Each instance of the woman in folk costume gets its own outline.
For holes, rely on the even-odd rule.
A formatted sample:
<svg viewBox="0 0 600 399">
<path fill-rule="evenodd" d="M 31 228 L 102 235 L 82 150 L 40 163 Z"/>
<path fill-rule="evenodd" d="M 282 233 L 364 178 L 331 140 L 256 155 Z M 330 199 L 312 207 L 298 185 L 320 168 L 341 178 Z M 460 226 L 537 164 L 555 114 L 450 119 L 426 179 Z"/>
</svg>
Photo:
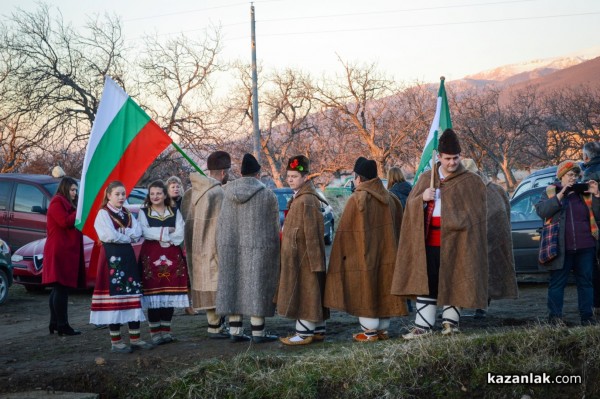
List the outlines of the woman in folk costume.
<svg viewBox="0 0 600 399">
<path fill-rule="evenodd" d="M 187 283 L 188 279 L 187 266 L 180 246 L 183 241 L 184 233 L 184 222 L 180 212 L 177 208 L 173 208 L 165 186 L 162 181 L 158 180 L 150 184 L 145 202 L 139 213 L 139 223 L 145 240 L 140 251 L 139 262 L 142 273 L 143 299 L 143 307 L 148 309 L 148 317 L 152 343 L 157 345 L 172 342 L 171 323 L 175 307 L 186 308 L 190 305 L 187 294 Z"/>
<path fill-rule="evenodd" d="M 101 208 L 96 217 L 94 226 L 103 247 L 98 264 L 96 283 L 92 299 L 90 323 L 98 325 L 109 325 L 112 346 L 111 351 L 118 353 L 126 353 L 131 352 L 133 348 L 152 349 L 152 345 L 140 339 L 140 322 L 145 320 L 141 304 L 141 278 L 134 251 L 131 244 L 137 242 L 141 235 L 141 229 L 135 218 L 128 209 L 123 207 L 126 197 L 126 192 L 123 183 L 114 180 L 107 186 Z M 120 331 L 122 323 L 128 323 L 130 340 L 130 346 L 126 345 L 122 340 Z"/>
<path fill-rule="evenodd" d="M 324 303 L 328 308 L 340 310 L 358 317 L 362 331 L 353 335 L 353 340 L 361 342 L 373 342 L 390 338 L 388 332 L 390 317 L 407 315 L 406 299 L 394 296 L 390 292 L 400 229 L 403 218 L 403 210 L 399 199 L 387 191 L 377 173 L 377 165 L 375 161 L 360 157 L 356 162 L 354 168 L 356 189 L 347 202 L 340 220 L 331 251 L 329 267 L 327 274 Z"/>
<path fill-rule="evenodd" d="M 558 256 L 540 267 L 550 271 L 550 280 L 548 288 L 548 298 L 549 322 L 562 325 L 564 292 L 572 268 L 575 275 L 578 294 L 579 311 L 582 325 L 595 324 L 592 307 L 594 294 L 592 281 L 593 271 L 596 264 L 596 247 L 599 235 L 597 222 L 600 217 L 600 194 L 596 180 L 588 180 L 588 190 L 584 193 L 577 193 L 572 188 L 579 178 L 582 171 L 575 161 L 567 160 L 558 165 L 557 172 L 557 177 L 560 181 L 547 187 L 536 207 L 537 214 L 544 220 L 550 219 L 552 223 L 559 223 Z"/>
<path fill-rule="evenodd" d="M 277 300 L 277 311 L 281 316 L 296 319 L 296 333 L 290 337 L 279 338 L 284 345 L 304 345 L 325 339 L 325 320 L 329 318 L 329 310 L 323 306 L 326 271 L 326 261 L 324 237 L 324 223 L 321 211 L 321 201 L 312 182 L 308 177 L 309 169 L 309 161 L 307 157 L 300 155 L 289 159 L 287 167 L 287 183 L 295 193 L 288 205 L 288 211 L 284 223 L 281 248 L 281 267 Z"/>
</svg>

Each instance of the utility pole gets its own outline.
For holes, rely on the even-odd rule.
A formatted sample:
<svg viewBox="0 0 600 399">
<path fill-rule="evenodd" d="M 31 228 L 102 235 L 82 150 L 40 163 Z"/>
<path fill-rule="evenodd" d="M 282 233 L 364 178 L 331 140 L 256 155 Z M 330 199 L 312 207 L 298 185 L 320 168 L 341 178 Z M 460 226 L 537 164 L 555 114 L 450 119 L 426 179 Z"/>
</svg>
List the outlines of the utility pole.
<svg viewBox="0 0 600 399">
<path fill-rule="evenodd" d="M 255 12 L 253 4 L 251 2 L 251 41 L 252 63 L 252 105 L 254 148 L 254 156 L 260 164 L 261 146 L 261 137 L 259 125 L 258 99 L 257 78 L 256 49 L 255 20 Z"/>
</svg>

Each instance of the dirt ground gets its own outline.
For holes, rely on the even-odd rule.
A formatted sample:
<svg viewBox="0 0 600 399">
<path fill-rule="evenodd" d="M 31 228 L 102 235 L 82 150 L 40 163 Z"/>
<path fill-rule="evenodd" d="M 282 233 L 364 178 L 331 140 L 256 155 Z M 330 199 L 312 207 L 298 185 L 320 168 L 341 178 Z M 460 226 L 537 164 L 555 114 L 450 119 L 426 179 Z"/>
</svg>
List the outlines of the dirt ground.
<svg viewBox="0 0 600 399">
<path fill-rule="evenodd" d="M 91 292 L 74 292 L 69 297 L 70 324 L 83 332 L 81 336 L 63 337 L 48 334 L 49 311 L 47 303 L 49 291 L 29 293 L 22 286 L 16 285 L 10 289 L 8 302 L 0 306 L 0 334 L 2 341 L 0 348 L 0 393 L 35 390 L 53 390 L 100 393 L 104 397 L 125 397 L 121 386 L 126 380 L 129 386 L 143 383 L 145 377 L 155 375 L 169 376 L 194 365 L 202 360 L 214 358 L 228 358 L 240 353 L 250 351 L 304 351 L 317 350 L 331 344 L 315 344 L 304 347 L 288 348 L 277 342 L 260 345 L 209 339 L 206 332 L 207 324 L 205 315 L 188 316 L 180 309 L 176 311 L 173 323 L 173 332 L 176 338 L 176 342 L 147 350 L 137 351 L 131 354 L 111 354 L 108 329 L 98 329 L 88 323 Z M 503 300 L 492 302 L 485 319 L 474 319 L 472 310 L 464 310 L 460 328 L 467 334 L 484 329 L 490 331 L 506 328 L 523 328 L 536 323 L 543 323 L 546 317 L 545 302 L 547 285 L 541 284 L 520 285 L 520 298 L 516 300 Z M 356 318 L 334 311 L 327 325 L 327 343 L 344 342 L 350 344 L 352 333 L 359 331 Z M 565 312 L 568 323 L 576 325 L 578 321 L 576 303 L 576 288 L 570 285 L 566 290 Z M 293 321 L 277 317 L 267 319 L 267 329 L 279 335 L 286 335 L 294 329 Z M 392 319 L 390 335 L 396 339 L 414 319 L 414 315 Z M 142 338 L 149 338 L 147 324 L 142 324 Z"/>
</svg>

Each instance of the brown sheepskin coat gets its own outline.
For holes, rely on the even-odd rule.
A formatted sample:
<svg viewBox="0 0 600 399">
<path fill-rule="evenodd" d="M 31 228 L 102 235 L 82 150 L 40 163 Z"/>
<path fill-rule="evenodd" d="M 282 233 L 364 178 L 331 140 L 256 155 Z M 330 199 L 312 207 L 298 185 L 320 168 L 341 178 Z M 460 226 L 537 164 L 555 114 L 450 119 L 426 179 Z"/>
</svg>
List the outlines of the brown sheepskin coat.
<svg viewBox="0 0 600 399">
<path fill-rule="evenodd" d="M 508 196 L 505 190 L 498 185 L 491 182 L 486 183 L 487 195 L 487 225 L 489 277 L 488 280 L 488 295 L 490 299 L 513 299 L 518 298 L 518 289 L 517 285 L 513 252 L 510 219 L 510 206 Z"/>
<path fill-rule="evenodd" d="M 487 225 L 487 213 L 486 188 L 481 178 L 460 165 L 456 172 L 446 177 L 441 188 L 441 215 L 442 219 L 438 297 L 438 306 L 449 305 L 470 308 L 483 308 L 487 307 L 488 291 Z M 394 276 L 392 284 L 392 294 L 403 296 L 425 296 L 429 294 L 425 247 L 425 212 L 422 194 L 430 185 L 430 178 L 432 171 L 423 173 L 407 199 L 400 236 Z M 440 188 L 439 163 L 435 167 L 435 187 Z"/>
<path fill-rule="evenodd" d="M 320 322 L 329 318 L 329 310 L 323 306 L 323 296 L 325 287 L 326 267 L 326 259 L 324 239 L 324 224 L 320 201 L 312 181 L 307 181 L 298 191 L 288 205 L 289 209 L 284 223 L 281 247 L 281 265 L 279 285 L 277 300 L 277 313 L 287 318 L 307 320 L 313 322 Z"/>
<path fill-rule="evenodd" d="M 339 222 L 339 226 L 335 235 L 331 253 L 325 293 L 325 306 L 343 311 L 355 316 L 375 318 L 407 315 L 406 300 L 390 294 L 392 277 L 394 273 L 394 268 L 399 229 L 402 222 L 402 207 L 398 198 L 387 191 L 378 177 L 369 181 L 361 183 L 349 198 Z"/>
<path fill-rule="evenodd" d="M 218 180 L 193 172 L 190 176 L 192 188 L 186 191 L 183 197 L 181 208 L 182 215 L 185 221 L 185 233 L 184 238 L 191 289 L 192 307 L 202 309 L 211 309 L 215 308 L 218 274 L 218 258 L 216 236 L 219 215 L 223 198 L 223 190 Z"/>
</svg>

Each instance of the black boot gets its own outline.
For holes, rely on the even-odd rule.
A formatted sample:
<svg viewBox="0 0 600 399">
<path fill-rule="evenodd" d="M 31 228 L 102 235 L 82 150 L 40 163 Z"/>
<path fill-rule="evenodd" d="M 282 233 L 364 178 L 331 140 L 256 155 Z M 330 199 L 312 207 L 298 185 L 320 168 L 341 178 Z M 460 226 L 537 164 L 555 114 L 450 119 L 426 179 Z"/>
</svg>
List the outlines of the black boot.
<svg viewBox="0 0 600 399">
<path fill-rule="evenodd" d="M 68 325 L 58 327 L 58 335 L 61 336 L 69 336 L 80 335 L 81 331 L 73 329 L 70 325 L 66 324 Z"/>
</svg>

